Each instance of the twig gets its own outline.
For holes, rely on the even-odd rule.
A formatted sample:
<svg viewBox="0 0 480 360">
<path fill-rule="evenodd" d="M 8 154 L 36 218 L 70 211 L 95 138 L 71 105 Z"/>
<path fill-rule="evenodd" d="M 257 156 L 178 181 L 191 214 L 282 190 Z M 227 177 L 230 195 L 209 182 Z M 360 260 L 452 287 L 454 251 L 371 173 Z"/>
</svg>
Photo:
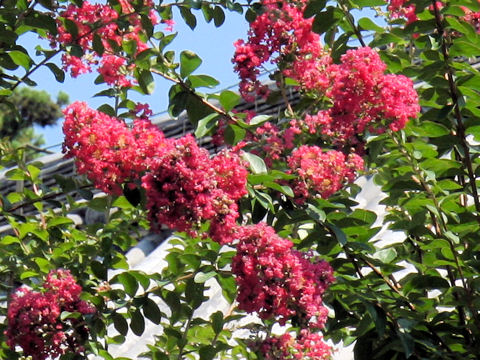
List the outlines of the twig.
<svg viewBox="0 0 480 360">
<path fill-rule="evenodd" d="M 446 71 L 446 75 L 449 86 L 449 91 L 453 102 L 457 126 L 457 134 L 464 152 L 463 161 L 467 169 L 472 195 L 477 213 L 476 216 L 478 222 L 480 223 L 480 201 L 477 189 L 476 179 L 471 160 L 469 147 L 466 141 L 465 128 L 459 105 L 459 96 L 458 91 L 454 77 L 452 68 L 450 65 L 450 58 L 447 43 L 448 39 L 445 34 L 445 30 L 443 26 L 440 12 L 436 1 L 432 0 L 432 5 L 434 12 L 437 29 L 441 38 L 443 40 L 441 45 Z"/>
<path fill-rule="evenodd" d="M 360 30 L 359 29 L 352 18 L 352 16 L 349 11 L 349 10 L 346 6 L 342 1 L 339 1 L 339 5 L 351 27 L 352 27 L 357 38 L 362 46 L 362 47 L 366 47 L 366 43 L 364 42 L 363 37 Z"/>
<path fill-rule="evenodd" d="M 236 119 L 222 109 L 212 104 L 206 100 L 186 84 L 180 79 L 175 78 L 160 71 L 155 69 L 150 69 L 151 72 L 161 76 L 165 79 L 173 82 L 177 84 L 190 94 L 202 102 L 202 104 L 221 115 L 234 122 L 236 122 Z"/>
<path fill-rule="evenodd" d="M 31 144 L 26 144 L 25 147 L 36 151 L 39 152 L 43 152 L 49 154 L 54 154 L 55 152 L 45 149 L 41 148 Z"/>
<path fill-rule="evenodd" d="M 51 193 L 39 198 L 27 201 L 25 201 L 12 207 L 7 210 L 2 210 L 8 213 L 11 213 L 17 210 L 26 206 L 31 205 L 37 202 L 42 201 L 53 199 L 58 196 L 65 195 L 69 193 L 74 192 L 81 189 L 84 189 L 92 187 L 91 183 L 86 185 L 83 185 L 76 189 L 72 190 L 68 192 L 59 191 Z"/>
</svg>

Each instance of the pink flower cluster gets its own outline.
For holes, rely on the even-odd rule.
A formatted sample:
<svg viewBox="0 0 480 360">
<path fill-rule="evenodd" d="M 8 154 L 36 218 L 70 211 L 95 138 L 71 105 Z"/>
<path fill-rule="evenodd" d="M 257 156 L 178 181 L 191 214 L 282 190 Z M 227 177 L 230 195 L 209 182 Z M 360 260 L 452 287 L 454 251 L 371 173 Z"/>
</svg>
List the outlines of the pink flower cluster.
<svg viewBox="0 0 480 360">
<path fill-rule="evenodd" d="M 212 239 L 222 244 L 231 242 L 236 226 L 236 220 L 239 215 L 236 201 L 246 194 L 246 183 L 247 171 L 236 154 L 223 152 L 210 159 L 208 151 L 198 146 L 190 134 L 175 141 L 168 153 L 153 159 L 152 168 L 142 179 L 142 185 L 146 189 L 150 222 L 156 226 L 164 225 L 194 234 L 204 222 L 210 222 L 209 234 Z"/>
<path fill-rule="evenodd" d="M 415 13 L 416 8 L 415 4 L 406 4 L 409 0 L 390 0 L 389 4 L 388 9 L 393 19 L 400 18 L 405 18 L 408 24 L 415 21 L 418 19 Z"/>
<path fill-rule="evenodd" d="M 161 131 L 148 120 L 150 110 L 141 104 L 136 110 L 136 118 L 131 129 L 121 120 L 89 108 L 86 103 L 76 102 L 64 109 L 65 119 L 63 129 L 65 136 L 63 148 L 68 157 L 75 157 L 77 170 L 81 174 L 86 174 L 96 187 L 107 193 L 121 195 L 123 184 L 141 181 L 147 193 L 149 216 L 153 228 L 159 230 L 163 224 L 181 231 L 194 232 L 205 222 L 210 222 L 209 235 L 216 241 L 223 243 L 230 242 L 235 229 L 235 222 L 239 215 L 237 201 L 246 194 L 247 170 L 236 153 L 224 151 L 211 158 L 207 150 L 198 146 L 192 136 L 188 135 L 176 140 L 166 139 Z"/>
<path fill-rule="evenodd" d="M 260 351 L 265 360 L 327 360 L 331 359 L 331 348 L 323 340 L 322 336 L 317 333 L 312 333 L 306 329 L 302 329 L 297 338 L 294 338 L 288 333 L 278 337 L 269 337 L 259 344 L 255 344 Z"/>
<path fill-rule="evenodd" d="M 346 157 L 343 153 L 335 150 L 323 151 L 320 147 L 304 145 L 293 151 L 288 160 L 288 165 L 291 169 L 291 173 L 295 174 L 299 177 L 293 181 L 293 188 L 297 201 L 302 202 L 312 195 L 319 195 L 324 198 L 327 198 L 340 189 L 345 183 L 354 181 L 356 177 L 356 173 L 363 170 L 364 166 L 363 159 L 356 154 L 352 153 Z"/>
<path fill-rule="evenodd" d="M 96 313 L 95 308 L 79 298 L 82 290 L 68 270 L 58 270 L 50 271 L 43 285 L 44 292 L 34 291 L 26 287 L 20 287 L 12 297 L 8 309 L 8 327 L 5 333 L 7 338 L 7 344 L 13 349 L 17 346 L 22 347 L 24 355 L 31 356 L 33 360 L 53 359 L 67 353 L 80 353 L 84 351 L 83 344 L 88 337 L 88 329 L 81 318 L 68 318 L 61 321 L 60 314 L 65 311 L 84 315 Z"/>
<path fill-rule="evenodd" d="M 253 94 L 264 95 L 269 91 L 258 80 L 260 69 L 267 61 L 275 62 L 283 75 L 295 79 L 301 90 L 307 91 L 322 100 L 317 106 L 309 108 L 304 115 L 286 122 L 267 122 L 247 135 L 244 140 L 249 151 L 264 157 L 268 166 L 272 166 L 275 161 L 287 163 L 293 173 L 299 176 L 293 186 L 298 202 L 303 202 L 307 196 L 319 195 L 326 198 L 339 189 L 347 182 L 353 181 L 357 172 L 363 168 L 363 161 L 357 154 L 363 153 L 364 135 L 371 133 L 378 134 L 387 130 L 400 131 L 410 119 L 416 117 L 419 111 L 418 96 L 413 87 L 413 82 L 403 75 L 385 74 L 386 66 L 377 52 L 368 47 L 347 51 L 341 58 L 339 64 L 334 64 L 330 56 L 321 46 L 319 36 L 312 31 L 312 20 L 303 18 L 305 4 L 302 0 L 284 1 L 263 0 L 262 5 L 267 9 L 251 23 L 247 42 L 240 40 L 235 43 L 236 49 L 233 61 L 241 79 L 240 92 L 247 101 L 254 100 Z M 316 147 L 298 149 L 289 157 L 291 150 L 303 144 L 319 142 L 329 144 L 340 151 L 323 151 Z M 217 135 L 215 141 L 221 144 Z"/>
<path fill-rule="evenodd" d="M 278 236 L 273 229 L 262 222 L 256 225 L 245 226 L 238 229 L 238 237 L 237 252 L 232 262 L 232 271 L 235 275 L 238 288 L 237 300 L 239 304 L 239 309 L 249 312 L 257 312 L 262 319 L 278 318 L 280 324 L 284 325 L 288 320 L 303 328 L 322 328 L 325 323 L 328 311 L 323 305 L 322 296 L 327 287 L 334 281 L 332 268 L 326 262 L 312 260 L 308 254 L 293 250 L 293 242 Z"/>
<path fill-rule="evenodd" d="M 75 157 L 78 174 L 86 174 L 96 187 L 106 192 L 118 195 L 122 193 L 122 184 L 139 179 L 140 174 L 149 168 L 151 159 L 168 147 L 168 142 L 161 131 L 146 119 L 136 118 L 132 130 L 121 120 L 109 116 L 102 112 L 89 108 L 85 102 L 75 102 L 67 107 L 64 111 L 65 118 L 63 129 L 65 136 L 63 151 L 67 153 L 67 157 Z"/>
<path fill-rule="evenodd" d="M 241 80 L 240 87 L 240 92 L 246 100 L 251 101 L 255 99 L 254 95 L 267 96 L 269 92 L 268 88 L 257 79 L 263 65 L 269 61 L 278 64 L 283 70 L 285 75 L 303 83 L 307 89 L 323 87 L 329 82 L 323 70 L 331 60 L 325 53 L 320 43 L 320 36 L 311 30 L 313 19 L 304 19 L 303 14 L 306 5 L 306 1 L 281 1 L 263 0 L 261 2 L 265 9 L 250 25 L 248 41 L 239 40 L 234 44 L 236 49 L 235 54 L 232 60 L 235 65 L 235 70 L 239 75 Z M 292 56 L 295 60 L 291 61 Z"/>
<path fill-rule="evenodd" d="M 296 121 L 296 125 L 304 132 L 326 136 L 335 145 L 343 147 L 347 145 L 356 146 L 363 143 L 362 136 L 367 131 L 375 133 L 382 133 L 388 128 L 394 132 L 403 129 L 409 119 L 415 117 L 420 110 L 418 102 L 418 95 L 413 87 L 413 82 L 403 75 L 385 74 L 386 66 L 376 51 L 368 47 L 346 51 L 341 58 L 341 64 L 333 64 L 328 67 L 328 72 L 331 79 L 331 83 L 325 93 L 331 104 L 330 108 L 319 111 L 315 114 L 307 114 L 304 119 Z"/>
<path fill-rule="evenodd" d="M 406 0 L 390 0 L 388 8 L 392 19 L 402 18 L 405 19 L 407 24 L 413 23 L 419 19 L 416 13 L 416 5 L 410 1 Z M 475 12 L 464 6 L 460 6 L 465 13 L 465 15 L 461 17 L 461 19 L 471 24 L 475 27 L 476 31 L 480 33 L 480 12 Z M 438 9 L 442 9 L 444 5 L 445 1 L 436 1 L 436 6 Z M 433 5 L 429 5 L 428 10 L 433 11 L 434 10 Z"/>
<path fill-rule="evenodd" d="M 136 12 L 128 0 L 119 1 L 123 12 L 119 15 L 110 5 L 100 4 L 93 4 L 83 0 L 82 7 L 70 3 L 62 13 L 57 21 L 58 27 L 58 35 L 51 38 L 53 47 L 59 46 L 66 47 L 73 45 L 80 46 L 83 52 L 83 56 L 79 57 L 70 53 L 64 53 L 62 59 L 65 70 L 70 70 L 72 76 L 76 77 L 81 74 L 90 72 L 92 65 L 98 65 L 97 71 L 102 75 L 104 80 L 107 84 L 122 87 L 131 87 L 134 83 L 128 78 L 135 66 L 133 63 L 128 63 L 123 53 L 118 50 L 124 42 L 133 42 L 135 51 L 134 56 L 149 48 L 144 39 L 140 16 Z M 64 24 L 65 20 L 71 23 L 76 27 L 76 34 L 70 33 Z M 151 9 L 149 17 L 152 24 L 159 23 L 155 13 Z M 153 2 L 146 0 L 144 6 L 153 7 Z M 117 23 L 121 19 L 125 24 L 121 26 Z M 95 41 L 99 42 L 94 46 Z"/>
<path fill-rule="evenodd" d="M 417 94 L 413 87 L 413 82 L 408 78 L 402 75 L 384 75 L 386 66 L 380 58 L 377 52 L 368 47 L 350 50 L 341 56 L 341 64 L 332 66 L 328 69 L 334 80 L 326 95 L 331 99 L 333 106 L 327 110 L 323 110 L 325 119 L 331 119 L 322 129 L 323 133 L 334 138 L 334 142 L 351 143 L 358 143 L 355 139 L 357 135 L 362 134 L 367 130 L 378 133 L 383 132 L 387 126 L 393 131 L 398 131 L 404 127 L 409 118 L 415 117 L 420 110 Z"/>
<path fill-rule="evenodd" d="M 247 101 L 254 101 L 254 95 L 265 95 L 269 90 L 259 82 L 258 77 L 261 67 L 268 61 L 275 63 L 284 75 L 296 80 L 300 89 L 315 93 L 317 97 L 322 97 L 332 106 L 306 114 L 304 119 L 296 120 L 296 126 L 281 131 L 272 125 L 266 131 L 271 131 L 276 134 L 269 136 L 271 142 L 270 150 L 266 152 L 275 158 L 285 148 L 292 148 L 292 139 L 306 129 L 309 134 L 319 134 L 332 140 L 333 144 L 343 147 L 355 146 L 362 141 L 358 138 L 367 131 L 379 133 L 388 128 L 396 132 L 404 127 L 409 118 L 415 117 L 419 110 L 418 97 L 411 80 L 401 75 L 385 74 L 386 66 L 380 58 L 377 52 L 368 47 L 348 51 L 341 58 L 340 64 L 333 64 L 330 55 L 321 47 L 319 35 L 312 32 L 312 19 L 303 19 L 305 4 L 302 0 L 286 1 L 275 1 L 265 0 L 261 4 L 267 9 L 250 24 L 247 42 L 240 40 L 235 43 L 236 50 L 233 61 L 241 80 L 240 92 Z M 404 1 L 391 1 L 391 8 L 404 9 Z"/>
</svg>

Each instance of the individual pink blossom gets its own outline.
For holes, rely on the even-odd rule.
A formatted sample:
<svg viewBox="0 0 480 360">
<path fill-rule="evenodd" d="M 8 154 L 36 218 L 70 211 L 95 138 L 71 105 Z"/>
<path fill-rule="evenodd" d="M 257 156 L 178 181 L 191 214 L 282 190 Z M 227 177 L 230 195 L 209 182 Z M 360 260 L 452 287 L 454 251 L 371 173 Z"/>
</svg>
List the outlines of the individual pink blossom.
<svg viewBox="0 0 480 360">
<path fill-rule="evenodd" d="M 161 23 L 166 25 L 164 29 L 165 31 L 169 32 L 173 32 L 174 30 L 175 21 L 172 19 L 164 19 L 160 21 L 162 22 Z"/>
</svg>

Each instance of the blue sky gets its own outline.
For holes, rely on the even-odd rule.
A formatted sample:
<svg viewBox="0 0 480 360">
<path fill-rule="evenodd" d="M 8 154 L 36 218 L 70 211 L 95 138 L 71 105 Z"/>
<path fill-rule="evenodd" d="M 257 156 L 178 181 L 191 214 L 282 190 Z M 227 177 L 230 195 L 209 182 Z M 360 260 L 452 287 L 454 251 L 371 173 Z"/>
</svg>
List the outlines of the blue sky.
<svg viewBox="0 0 480 360">
<path fill-rule="evenodd" d="M 231 60 L 234 50 L 233 42 L 240 38 L 245 38 L 247 34 L 248 24 L 242 15 L 230 12 L 226 13 L 225 23 L 217 29 L 212 22 L 208 24 L 204 21 L 202 13 L 197 10 L 197 26 L 193 32 L 183 21 L 177 12 L 174 16 L 175 24 L 174 31 L 178 32 L 177 38 L 170 44 L 168 49 L 176 51 L 177 58 L 182 50 L 190 50 L 198 54 L 203 61 L 202 65 L 196 70 L 195 74 L 207 74 L 216 78 L 220 83 L 217 90 L 229 87 L 238 82 L 238 77 L 233 71 Z M 110 99 L 102 97 L 93 98 L 94 94 L 106 88 L 105 84 L 95 86 L 93 82 L 97 74 L 86 74 L 74 79 L 67 75 L 64 83 L 58 83 L 48 69 L 44 68 L 38 70 L 31 78 L 38 83 L 37 89 L 46 90 L 54 99 L 60 90 L 68 93 L 71 101 L 85 101 L 92 107 L 96 108 Z M 136 95 L 133 100 L 149 103 L 154 112 L 162 112 L 168 107 L 168 93 L 171 83 L 157 77 L 155 90 L 153 94 L 149 96 Z M 36 127 L 36 133 L 42 133 L 46 141 L 46 147 L 61 143 L 64 139 L 61 130 L 61 123 L 55 126 L 46 128 Z M 28 36 L 24 46 L 30 51 L 41 41 L 32 36 Z M 61 62 L 59 55 L 55 59 L 57 63 Z M 48 43 L 42 43 L 42 47 L 47 47 Z M 51 150 L 59 150 L 58 147 Z"/>
</svg>

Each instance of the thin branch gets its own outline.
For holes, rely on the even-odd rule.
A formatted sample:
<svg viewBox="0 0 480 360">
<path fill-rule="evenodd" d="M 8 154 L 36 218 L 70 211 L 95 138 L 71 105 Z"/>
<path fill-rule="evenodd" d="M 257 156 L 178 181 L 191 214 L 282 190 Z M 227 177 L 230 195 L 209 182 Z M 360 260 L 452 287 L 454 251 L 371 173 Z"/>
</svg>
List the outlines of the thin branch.
<svg viewBox="0 0 480 360">
<path fill-rule="evenodd" d="M 37 202 L 42 202 L 46 200 L 50 200 L 62 195 L 65 195 L 69 193 L 74 192 L 81 189 L 84 189 L 92 187 L 91 183 L 86 185 L 83 185 L 79 187 L 78 188 L 68 192 L 59 191 L 50 193 L 44 196 L 34 199 L 22 202 L 14 206 L 13 206 L 7 210 L 2 210 L 7 213 L 12 213 L 17 210 L 26 206 L 31 205 L 32 205 Z"/>
<path fill-rule="evenodd" d="M 173 6 L 180 7 L 186 7 L 186 4 L 184 3 L 168 3 L 164 4 L 160 4 L 159 7 L 162 8 L 175 7 Z M 205 5 L 209 5 L 222 6 L 222 3 L 210 1 L 202 1 L 198 4 L 202 6 Z M 240 5 L 239 6 L 251 8 L 251 4 L 247 4 L 235 3 L 236 4 Z M 228 7 L 224 6 L 222 7 L 226 8 Z"/>
<path fill-rule="evenodd" d="M 363 39 L 361 32 L 358 27 L 355 23 L 353 18 L 349 11 L 348 7 L 341 1 L 339 1 L 339 4 L 341 9 L 344 14 L 345 17 L 353 29 L 356 36 L 362 47 L 366 47 L 366 44 Z"/>
<path fill-rule="evenodd" d="M 175 78 L 160 71 L 155 69 L 149 69 L 153 73 L 159 75 L 165 79 L 171 81 L 180 86 L 186 91 L 197 99 L 202 102 L 202 104 L 206 106 L 212 110 L 223 116 L 229 120 L 236 122 L 236 119 L 222 109 L 212 104 L 206 100 L 193 89 L 186 84 L 181 79 Z"/>
<path fill-rule="evenodd" d="M 36 151 L 37 152 L 41 152 L 49 154 L 54 154 L 55 152 L 45 149 L 41 148 L 31 144 L 26 144 L 25 147 Z"/>
<path fill-rule="evenodd" d="M 476 183 L 476 177 L 473 169 L 469 147 L 469 146 L 466 140 L 465 128 L 459 104 L 459 94 L 454 77 L 453 70 L 450 64 L 450 58 L 447 44 L 448 38 L 445 34 L 445 30 L 442 22 L 442 18 L 436 1 L 432 0 L 432 5 L 434 12 L 437 29 L 442 40 L 441 45 L 443 58 L 446 69 L 446 75 L 449 86 L 449 90 L 453 103 L 457 127 L 457 134 L 464 152 L 463 161 L 467 169 L 472 195 L 477 213 L 476 216 L 480 224 L 480 201 Z"/>
<path fill-rule="evenodd" d="M 283 75 L 280 72 L 281 79 L 280 86 L 280 90 L 282 98 L 286 106 L 288 112 L 290 116 L 294 116 L 294 112 L 290 102 L 288 99 L 285 89 L 285 83 Z"/>
<path fill-rule="evenodd" d="M 15 90 L 18 86 L 24 82 L 30 75 L 44 65 L 51 59 L 63 50 L 59 49 L 51 53 L 40 62 L 33 67 L 21 78 L 10 88 L 11 91 Z"/>
</svg>

